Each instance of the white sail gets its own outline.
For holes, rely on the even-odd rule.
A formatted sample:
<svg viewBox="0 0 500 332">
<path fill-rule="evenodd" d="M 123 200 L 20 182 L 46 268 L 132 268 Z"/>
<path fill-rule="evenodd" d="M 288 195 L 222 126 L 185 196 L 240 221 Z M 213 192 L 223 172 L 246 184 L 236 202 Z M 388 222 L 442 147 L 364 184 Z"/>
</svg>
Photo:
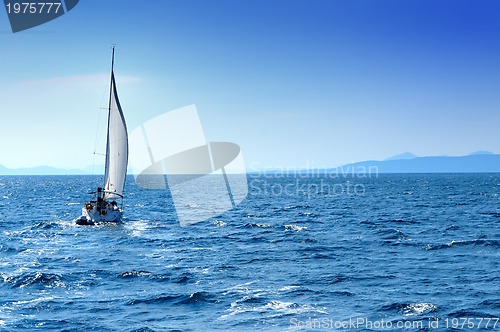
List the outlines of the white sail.
<svg viewBox="0 0 500 332">
<path fill-rule="evenodd" d="M 106 153 L 104 184 L 104 200 L 115 199 L 123 194 L 127 170 L 128 154 L 128 138 L 126 125 L 117 94 L 115 80 L 113 70 L 111 76 L 111 86 L 108 121 L 108 129 Z"/>
</svg>

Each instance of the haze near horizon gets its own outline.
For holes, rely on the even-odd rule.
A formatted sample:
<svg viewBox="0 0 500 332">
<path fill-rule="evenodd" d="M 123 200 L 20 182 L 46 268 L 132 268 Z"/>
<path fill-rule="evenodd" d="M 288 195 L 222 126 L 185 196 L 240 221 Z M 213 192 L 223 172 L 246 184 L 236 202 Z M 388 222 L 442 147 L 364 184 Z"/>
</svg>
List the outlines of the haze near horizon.
<svg viewBox="0 0 500 332">
<path fill-rule="evenodd" d="M 381 160 L 408 151 L 418 155 L 465 155 L 480 149 L 500 153 L 497 125 L 500 121 L 500 47 L 497 42 L 500 31 L 500 4 L 494 1 L 351 1 L 255 1 L 243 3 L 230 1 L 140 2 L 126 1 L 82 2 L 65 16 L 30 30 L 10 34 L 6 13 L 0 10 L 0 26 L 4 60 L 0 64 L 1 132 L 0 165 L 13 168 L 47 165 L 59 168 L 82 168 L 102 162 L 94 152 L 103 153 L 106 102 L 108 93 L 111 45 L 117 44 L 115 69 L 118 91 L 129 130 L 162 113 L 191 104 L 196 104 L 208 141 L 232 141 L 241 146 L 247 166 L 257 162 L 263 165 L 300 166 L 308 162 L 333 167 L 364 160 Z"/>
</svg>

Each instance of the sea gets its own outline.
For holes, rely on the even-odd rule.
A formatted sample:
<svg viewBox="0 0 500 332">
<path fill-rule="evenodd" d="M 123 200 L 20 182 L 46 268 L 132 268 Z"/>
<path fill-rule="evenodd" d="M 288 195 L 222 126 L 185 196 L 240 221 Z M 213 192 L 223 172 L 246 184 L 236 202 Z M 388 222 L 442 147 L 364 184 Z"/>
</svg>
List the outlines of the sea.
<svg viewBox="0 0 500 332">
<path fill-rule="evenodd" d="M 0 176 L 0 331 L 317 331 L 321 330 L 344 331 L 500 331 L 500 174 L 380 174 L 365 176 L 339 174 L 248 174 L 248 196 L 236 207 L 208 220 L 181 228 L 168 190 L 140 189 L 129 176 L 126 182 L 123 223 L 79 227 L 72 221 L 80 215 L 82 206 L 101 179 L 95 176 Z"/>
</svg>

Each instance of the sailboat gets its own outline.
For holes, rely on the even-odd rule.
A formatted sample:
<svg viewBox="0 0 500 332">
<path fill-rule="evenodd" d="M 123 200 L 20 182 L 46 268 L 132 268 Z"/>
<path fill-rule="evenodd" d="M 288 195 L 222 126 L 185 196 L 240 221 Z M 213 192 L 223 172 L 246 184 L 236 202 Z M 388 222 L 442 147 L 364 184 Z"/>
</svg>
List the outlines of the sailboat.
<svg viewBox="0 0 500 332">
<path fill-rule="evenodd" d="M 113 46 L 112 57 L 110 91 L 108 111 L 108 116 L 107 137 L 105 161 L 104 182 L 102 187 L 98 187 L 96 193 L 97 195 L 96 200 L 92 200 L 85 203 L 82 209 L 82 215 L 74 221 L 81 225 L 91 225 L 101 222 L 119 222 L 123 214 L 123 193 L 125 184 L 128 160 L 128 137 L 126 123 L 117 94 L 116 85 L 114 74 L 114 48 Z M 116 202 L 120 200 L 120 205 Z"/>
</svg>

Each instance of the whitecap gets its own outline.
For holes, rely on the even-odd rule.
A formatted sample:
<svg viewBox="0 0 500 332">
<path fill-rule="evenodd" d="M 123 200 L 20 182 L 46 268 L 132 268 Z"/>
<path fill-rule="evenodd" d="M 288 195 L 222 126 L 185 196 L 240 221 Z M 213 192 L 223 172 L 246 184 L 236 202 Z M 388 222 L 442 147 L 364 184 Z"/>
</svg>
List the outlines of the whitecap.
<svg viewBox="0 0 500 332">
<path fill-rule="evenodd" d="M 436 311 L 437 307 L 437 306 L 431 303 L 411 303 L 402 307 L 401 312 L 404 316 L 415 316 Z"/>
<path fill-rule="evenodd" d="M 13 302 L 12 303 L 13 306 L 19 306 L 29 304 L 37 303 L 41 302 L 50 301 L 55 299 L 55 297 L 51 296 L 47 296 L 49 297 L 43 297 L 37 298 L 30 300 L 19 301 Z"/>
<path fill-rule="evenodd" d="M 275 300 L 272 300 L 263 307 L 263 308 L 268 309 L 282 311 L 299 307 L 296 303 L 292 302 L 287 302 Z"/>
<path fill-rule="evenodd" d="M 299 232 L 306 229 L 308 228 L 306 226 L 290 225 L 284 225 L 286 231 L 287 230 L 291 230 Z"/>
<path fill-rule="evenodd" d="M 241 284 L 239 284 L 229 288 L 229 289 L 221 294 L 226 295 L 233 293 L 239 294 L 243 293 L 247 294 L 249 291 L 248 285 L 249 286 L 255 283 L 255 281 L 251 281 Z"/>
<path fill-rule="evenodd" d="M 227 223 L 221 220 L 217 220 L 213 222 L 213 226 L 214 225 L 218 227 L 223 227 L 227 226 Z"/>
<path fill-rule="evenodd" d="M 219 319 L 225 319 L 229 317 L 250 312 L 257 312 L 264 315 L 268 318 L 279 317 L 286 315 L 292 315 L 316 313 L 323 314 L 329 314 L 324 308 L 317 308 L 308 304 L 301 305 L 294 302 L 281 301 L 277 300 L 272 300 L 261 306 L 255 306 L 244 302 L 253 297 L 244 296 L 242 299 L 232 302 L 230 308 L 228 309 L 229 313 L 219 317 Z M 258 296 L 254 296 L 255 299 Z"/>
</svg>

